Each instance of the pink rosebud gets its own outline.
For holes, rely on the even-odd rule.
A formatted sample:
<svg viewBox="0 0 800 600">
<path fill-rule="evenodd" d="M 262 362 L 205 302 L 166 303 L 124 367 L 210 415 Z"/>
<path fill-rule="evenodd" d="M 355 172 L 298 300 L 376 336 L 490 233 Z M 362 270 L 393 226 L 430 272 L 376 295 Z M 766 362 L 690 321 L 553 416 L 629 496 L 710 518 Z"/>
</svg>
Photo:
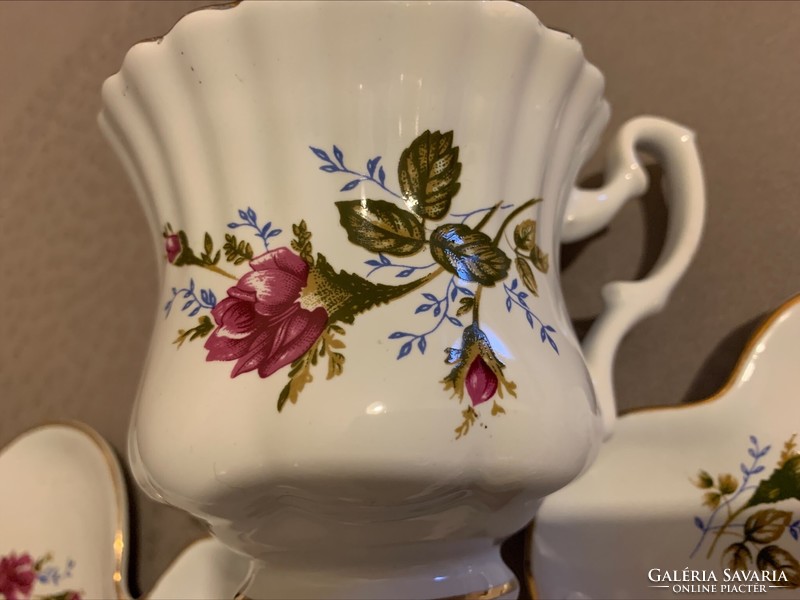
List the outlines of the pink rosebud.
<svg viewBox="0 0 800 600">
<path fill-rule="evenodd" d="M 498 378 L 479 354 L 472 362 L 467 373 L 465 381 L 465 386 L 471 399 L 473 406 L 477 406 L 482 403 L 490 399 L 496 393 L 498 386 Z"/>
<path fill-rule="evenodd" d="M 169 263 L 173 263 L 180 253 L 182 249 L 181 246 L 181 242 L 179 236 L 176 234 L 172 234 L 167 236 L 166 235 L 165 246 L 167 255 L 167 259 Z"/>
<path fill-rule="evenodd" d="M 17 556 L 14 552 L 9 555 L 0 559 L 0 596 L 2 596 L 7 600 L 23 600 L 29 597 L 32 590 L 36 575 L 34 569 L 34 562 L 29 554 L 24 554 Z"/>
</svg>

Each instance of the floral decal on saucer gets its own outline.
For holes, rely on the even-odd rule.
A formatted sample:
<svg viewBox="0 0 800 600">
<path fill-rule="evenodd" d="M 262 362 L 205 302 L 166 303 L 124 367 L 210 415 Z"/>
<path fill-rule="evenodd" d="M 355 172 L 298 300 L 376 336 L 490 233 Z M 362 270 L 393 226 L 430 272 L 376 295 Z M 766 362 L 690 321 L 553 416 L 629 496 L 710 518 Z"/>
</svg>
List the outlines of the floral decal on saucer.
<svg viewBox="0 0 800 600">
<path fill-rule="evenodd" d="M 771 445 L 761 447 L 755 436 L 750 436 L 749 460 L 740 464 L 741 480 L 731 473 L 720 474 L 715 480 L 706 470 L 700 470 L 692 484 L 705 491 L 702 504 L 712 510 L 707 519 L 695 516 L 695 525 L 702 531 L 701 536 L 691 555 L 695 555 L 703 545 L 707 537 L 711 536 L 706 558 L 714 555 L 720 541 L 732 542 L 722 551 L 720 557 L 723 564 L 732 570 L 754 570 L 781 573 L 782 586 L 795 588 L 800 587 L 800 564 L 797 559 L 795 545 L 800 537 L 800 515 L 785 509 L 786 505 L 781 506 L 782 510 L 766 506 L 789 500 L 800 500 L 800 454 L 797 450 L 796 435 L 792 435 L 785 443 L 773 471 L 756 484 L 753 478 L 766 471 L 766 465 L 762 464 L 771 450 Z M 789 544 L 780 547 L 779 543 Z"/>
<path fill-rule="evenodd" d="M 280 412 L 288 402 L 296 403 L 304 387 L 312 381 L 315 366 L 327 363 L 326 375 L 329 380 L 344 372 L 344 325 L 352 325 L 359 314 L 418 291 L 422 300 L 413 313 L 433 321 L 421 331 L 407 327 L 386 333 L 399 344 L 397 360 L 428 350 L 428 337 L 441 327 L 452 326 L 461 330 L 459 347 L 442 348 L 445 366 L 440 384 L 461 402 L 469 399 L 454 434 L 459 439 L 478 421 L 483 404 L 491 401 L 489 412 L 493 416 L 505 413 L 499 399 L 516 396 L 516 389 L 480 321 L 481 299 L 486 291 L 503 292 L 507 312 L 520 312 L 545 345 L 558 354 L 554 328 L 541 320 L 530 308 L 530 299 L 539 295 L 536 273 L 547 274 L 550 259 L 537 243 L 536 221 L 518 218 L 522 212 L 541 201 L 535 198 L 516 206 L 499 202 L 466 213 L 451 212 L 451 206 L 460 189 L 459 147 L 453 145 L 453 132 L 423 132 L 401 153 L 397 169 L 398 190 L 390 189 L 380 155 L 367 160 L 364 173 L 347 167 L 343 151 L 334 145 L 330 152 L 310 146 L 322 172 L 348 176 L 339 193 L 348 192 L 361 185 L 375 186 L 383 197 L 335 201 L 340 223 L 350 242 L 373 255 L 363 264 L 370 269 L 364 276 L 335 269 L 324 254 L 312 250 L 312 234 L 303 220 L 291 226 L 293 238 L 288 246 L 269 247 L 282 230 L 260 220 L 253 207 L 238 211 L 239 220 L 227 224 L 229 229 L 252 234 L 250 238 L 225 233 L 222 249 L 216 249 L 211 235 L 205 232 L 201 253 L 192 249 L 188 234 L 167 224 L 164 233 L 167 262 L 177 267 L 191 266 L 206 269 L 235 281 L 223 299 L 217 290 L 198 288 L 192 278 L 184 288 L 173 288 L 164 309 L 168 315 L 177 301 L 182 311 L 198 320 L 192 328 L 178 330 L 177 345 L 203 338 L 208 361 L 233 361 L 232 378 L 252 371 L 265 378 L 288 366 L 288 380 L 276 402 Z M 398 282 L 392 285 L 369 280 L 378 271 L 393 273 Z M 492 233 L 485 230 L 496 214 L 504 217 Z M 249 266 L 244 274 L 233 274 L 231 268 Z M 251 243 L 263 246 L 263 252 L 256 254 Z M 500 248 L 505 241 L 510 251 Z"/>
<path fill-rule="evenodd" d="M 0 558 L 0 599 L 9 600 L 28 600 L 32 598 L 39 600 L 81 600 L 81 594 L 76 591 L 68 590 L 55 593 L 42 593 L 41 586 L 59 586 L 61 579 L 70 579 L 75 563 L 69 559 L 63 569 L 56 566 L 51 555 L 47 555 L 35 561 L 29 553 L 17 554 L 13 552 Z"/>
</svg>

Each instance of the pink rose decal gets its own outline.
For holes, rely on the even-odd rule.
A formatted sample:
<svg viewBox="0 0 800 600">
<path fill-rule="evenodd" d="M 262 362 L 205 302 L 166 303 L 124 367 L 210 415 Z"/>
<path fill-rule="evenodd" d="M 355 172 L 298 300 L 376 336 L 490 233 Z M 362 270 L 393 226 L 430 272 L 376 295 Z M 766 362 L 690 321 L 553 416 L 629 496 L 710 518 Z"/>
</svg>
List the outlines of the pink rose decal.
<svg viewBox="0 0 800 600">
<path fill-rule="evenodd" d="M 472 406 L 477 406 L 493 397 L 496 392 L 498 387 L 498 378 L 480 355 L 477 355 L 472 361 L 466 375 L 465 382 L 465 386 L 471 400 Z"/>
<path fill-rule="evenodd" d="M 32 591 L 36 576 L 34 568 L 34 562 L 29 554 L 16 555 L 15 552 L 0 559 L 0 595 L 4 596 L 6 600 L 22 600 L 27 599 Z"/>
<path fill-rule="evenodd" d="M 251 271 L 242 277 L 235 286 L 228 289 L 228 297 L 216 304 L 211 312 L 217 327 L 205 343 L 208 361 L 236 361 L 230 377 L 255 370 L 264 379 L 294 361 L 311 348 L 323 332 L 328 322 L 328 313 L 322 306 L 310 310 L 301 306 L 300 295 L 308 280 L 309 267 L 306 262 L 287 248 L 283 247 L 265 253 L 250 261 Z"/>
</svg>

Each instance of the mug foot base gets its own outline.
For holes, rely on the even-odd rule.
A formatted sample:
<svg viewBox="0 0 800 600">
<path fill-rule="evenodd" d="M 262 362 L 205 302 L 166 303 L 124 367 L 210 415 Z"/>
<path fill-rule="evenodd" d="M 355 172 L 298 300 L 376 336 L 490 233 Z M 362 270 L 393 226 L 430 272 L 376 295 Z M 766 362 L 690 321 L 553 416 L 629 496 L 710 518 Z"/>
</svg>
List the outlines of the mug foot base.
<svg viewBox="0 0 800 600">
<path fill-rule="evenodd" d="M 386 551 L 372 549 L 359 555 L 356 562 L 343 561 L 343 556 L 330 557 L 335 564 L 320 564 L 310 555 L 296 556 L 296 561 L 285 554 L 256 563 L 250 580 L 236 600 L 306 599 L 315 600 L 348 598 L 353 600 L 370 599 L 375 600 L 405 598 L 409 599 L 476 600 L 508 600 L 517 598 L 519 591 L 518 580 L 501 559 L 499 545 L 494 545 L 476 552 L 455 554 L 451 557 L 443 558 L 428 554 L 425 548 L 391 549 Z"/>
</svg>

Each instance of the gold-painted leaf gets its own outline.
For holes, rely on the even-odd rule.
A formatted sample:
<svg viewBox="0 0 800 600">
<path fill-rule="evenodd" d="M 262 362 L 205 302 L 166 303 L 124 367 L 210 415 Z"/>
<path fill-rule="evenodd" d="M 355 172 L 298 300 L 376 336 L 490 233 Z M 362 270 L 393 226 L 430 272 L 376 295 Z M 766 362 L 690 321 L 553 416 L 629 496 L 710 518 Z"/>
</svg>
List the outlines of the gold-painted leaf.
<svg viewBox="0 0 800 600">
<path fill-rule="evenodd" d="M 749 569 L 753 559 L 750 551 L 744 543 L 733 543 L 723 552 L 722 561 L 726 568 L 733 570 L 740 571 Z"/>
<path fill-rule="evenodd" d="M 463 420 L 462 424 L 455 428 L 456 438 L 457 440 L 468 433 L 471 427 L 475 422 L 478 416 L 474 409 L 469 405 L 462 413 Z"/>
<path fill-rule="evenodd" d="M 464 281 L 475 282 L 489 287 L 507 276 L 511 261 L 502 251 L 494 245 L 488 235 L 475 230 L 464 224 L 446 224 L 436 228 L 430 238 L 430 248 L 433 258 L 448 271 L 456 275 Z"/>
<path fill-rule="evenodd" d="M 781 467 L 773 471 L 769 478 L 760 482 L 753 495 L 745 506 L 748 507 L 763 504 L 773 503 L 792 498 L 800 500 L 800 455 L 791 456 Z"/>
<path fill-rule="evenodd" d="M 514 233 L 514 242 L 516 247 L 524 251 L 530 251 L 536 246 L 536 220 L 527 219 L 518 224 L 515 228 Z"/>
<path fill-rule="evenodd" d="M 744 531 L 745 539 L 760 544 L 764 544 L 776 541 L 781 537 L 791 522 L 792 516 L 791 512 L 772 509 L 766 509 L 757 512 L 749 516 L 744 525 Z"/>
<path fill-rule="evenodd" d="M 252 260 L 254 255 L 252 247 L 249 243 L 243 240 L 238 240 L 235 235 L 229 234 L 225 234 L 225 241 L 223 248 L 225 253 L 226 261 L 231 262 L 235 265 L 239 265 L 246 261 Z"/>
<path fill-rule="evenodd" d="M 722 495 L 726 495 L 730 494 L 736 491 L 738 487 L 738 481 L 733 475 L 729 474 L 721 474 L 718 478 L 718 488 Z"/>
<path fill-rule="evenodd" d="M 198 316 L 198 325 L 187 330 L 179 329 L 177 338 L 172 342 L 180 348 L 185 341 L 193 341 L 196 339 L 206 337 L 213 331 L 215 326 L 210 317 L 206 315 Z"/>
<path fill-rule="evenodd" d="M 713 510 L 717 508 L 720 504 L 721 496 L 718 492 L 705 492 L 702 504 Z"/>
<path fill-rule="evenodd" d="M 308 229 L 305 220 L 302 220 L 298 223 L 292 225 L 292 230 L 295 237 L 290 243 L 292 249 L 294 249 L 307 264 L 312 265 L 314 264 L 313 254 L 311 240 L 312 234 Z"/>
<path fill-rule="evenodd" d="M 534 274 L 526 259 L 519 257 L 515 258 L 515 265 L 521 280 L 526 287 L 534 296 L 538 296 L 538 288 Z"/>
<path fill-rule="evenodd" d="M 756 558 L 756 563 L 758 571 L 766 571 L 784 574 L 780 578 L 780 585 L 785 585 L 795 588 L 800 587 L 800 565 L 796 559 L 787 551 L 775 545 L 770 545 L 761 549 Z"/>
<path fill-rule="evenodd" d="M 543 252 L 541 248 L 537 244 L 532 250 L 530 256 L 531 260 L 536 268 L 543 273 L 547 273 L 549 269 L 549 255 Z"/>
<path fill-rule="evenodd" d="M 335 203 L 340 213 L 340 222 L 347 232 L 349 241 L 372 252 L 380 252 L 396 256 L 409 256 L 418 252 L 424 247 L 425 233 L 421 222 L 414 214 L 387 201 L 367 199 L 363 200 L 341 201 Z"/>
<path fill-rule="evenodd" d="M 457 316 L 461 316 L 467 313 L 473 309 L 474 303 L 474 299 L 471 297 L 462 297 L 460 300 L 460 305 L 456 313 Z"/>
<path fill-rule="evenodd" d="M 785 443 L 781 453 L 778 465 L 780 467 L 784 466 L 788 460 L 794 456 L 798 456 L 797 445 L 795 439 L 797 434 L 793 434 Z"/>
<path fill-rule="evenodd" d="M 410 146 L 402 152 L 398 167 L 398 177 L 403 199 L 410 210 L 422 218 L 436 220 L 443 218 L 449 211 L 452 198 L 456 195 L 460 187 L 458 180 L 461 170 L 461 165 L 458 161 L 459 148 L 452 146 L 453 132 L 432 132 L 426 130 L 412 142 Z"/>
<path fill-rule="evenodd" d="M 701 469 L 694 480 L 692 480 L 693 485 L 701 489 L 707 489 L 713 487 L 714 483 L 712 476 L 706 471 Z"/>
</svg>

